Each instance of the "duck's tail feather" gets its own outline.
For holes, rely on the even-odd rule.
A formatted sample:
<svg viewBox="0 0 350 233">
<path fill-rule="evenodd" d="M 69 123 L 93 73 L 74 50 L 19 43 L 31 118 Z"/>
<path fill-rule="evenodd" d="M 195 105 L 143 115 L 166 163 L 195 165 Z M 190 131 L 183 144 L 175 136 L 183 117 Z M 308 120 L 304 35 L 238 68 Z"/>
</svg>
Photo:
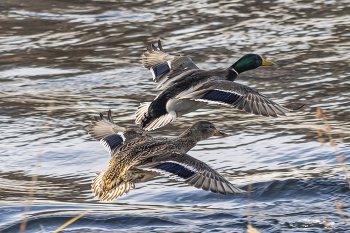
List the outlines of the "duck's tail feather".
<svg viewBox="0 0 350 233">
<path fill-rule="evenodd" d="M 144 102 L 146 103 L 141 103 L 137 110 L 135 114 L 136 116 L 135 123 L 138 125 L 142 125 L 142 123 L 146 121 L 149 117 L 149 113 L 148 110 L 151 103 L 152 102 Z"/>
<path fill-rule="evenodd" d="M 173 121 L 175 121 L 177 116 L 175 111 L 172 111 L 168 113 L 161 116 L 157 118 L 152 120 L 148 120 L 148 122 L 144 122 L 142 126 L 144 130 L 149 131 L 154 130 L 158 128 L 162 127 Z"/>
<path fill-rule="evenodd" d="M 175 111 L 171 111 L 156 118 L 152 117 L 149 113 L 149 109 L 151 102 L 141 103 L 136 113 L 136 116 L 135 123 L 145 130 L 148 131 L 154 130 L 158 128 L 162 127 L 169 123 L 173 121 L 175 121 L 177 116 Z"/>
<path fill-rule="evenodd" d="M 304 108 L 305 106 L 305 104 L 302 104 L 302 105 L 294 109 L 291 109 L 291 111 L 298 111 Z"/>
<path fill-rule="evenodd" d="M 102 201 L 111 201 L 116 199 L 124 194 L 128 193 L 130 189 L 134 189 L 135 187 L 134 183 L 130 182 L 124 182 L 124 181 L 120 184 L 108 190 L 104 189 L 103 184 L 103 177 L 105 173 L 105 171 L 101 171 L 101 172 L 95 174 L 97 175 L 94 179 L 91 186 L 91 190 L 93 191 L 95 197 L 97 197 Z"/>
</svg>

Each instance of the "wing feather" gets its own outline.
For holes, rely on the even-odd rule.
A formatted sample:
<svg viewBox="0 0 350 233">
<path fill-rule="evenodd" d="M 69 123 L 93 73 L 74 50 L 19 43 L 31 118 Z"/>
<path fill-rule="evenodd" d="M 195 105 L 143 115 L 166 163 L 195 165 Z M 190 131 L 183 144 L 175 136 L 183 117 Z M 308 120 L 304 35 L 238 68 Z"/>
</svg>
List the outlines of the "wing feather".
<svg viewBox="0 0 350 233">
<path fill-rule="evenodd" d="M 233 107 L 256 115 L 260 115 L 268 117 L 276 117 L 281 114 L 282 116 L 291 111 L 283 106 L 276 103 L 260 93 L 254 89 L 244 85 L 234 82 L 223 80 L 214 80 L 216 81 L 211 81 L 204 84 L 195 91 L 191 93 L 184 93 L 176 97 L 180 99 L 189 98 L 193 100 L 200 101 L 208 102 L 217 103 L 224 105 L 229 105 Z"/>
<path fill-rule="evenodd" d="M 187 71 L 192 70 L 198 70 L 198 68 L 193 62 L 191 58 L 186 56 L 177 56 L 171 55 L 165 52 L 159 39 L 158 41 L 158 48 L 153 44 L 149 47 L 147 47 L 148 53 L 144 53 L 144 58 L 142 59 L 142 63 L 145 68 L 151 71 L 153 76 L 153 80 L 158 83 L 157 88 L 162 88 L 162 89 L 171 85 L 191 74 L 192 73 Z"/>
<path fill-rule="evenodd" d="M 180 152 L 173 151 L 167 155 L 162 155 L 159 160 L 159 162 L 157 158 L 154 158 L 154 162 L 142 165 L 137 166 L 137 168 L 149 171 L 155 171 L 164 174 L 168 174 L 173 177 L 179 180 L 182 180 L 186 183 L 197 188 L 216 193 L 220 193 L 225 195 L 228 193 L 234 194 L 237 193 L 245 193 L 246 191 L 237 188 L 219 174 L 214 169 L 210 168 L 207 164 L 188 155 Z"/>
<path fill-rule="evenodd" d="M 122 127 L 118 126 L 113 120 L 111 110 L 109 110 L 106 118 L 101 112 L 99 117 L 95 117 L 95 123 L 93 120 L 86 128 L 91 137 L 100 142 L 109 152 L 112 156 L 122 145 L 131 141 L 132 140 L 134 141 L 140 139 L 145 139 L 150 137 L 141 130 L 133 129 L 129 129 Z"/>
</svg>

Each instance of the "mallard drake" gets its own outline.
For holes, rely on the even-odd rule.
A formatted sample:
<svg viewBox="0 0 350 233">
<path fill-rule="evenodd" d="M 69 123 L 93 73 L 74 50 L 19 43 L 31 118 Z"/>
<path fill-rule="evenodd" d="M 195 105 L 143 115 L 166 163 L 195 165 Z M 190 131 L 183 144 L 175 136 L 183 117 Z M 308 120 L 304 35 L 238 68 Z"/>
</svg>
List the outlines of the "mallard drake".
<svg viewBox="0 0 350 233">
<path fill-rule="evenodd" d="M 96 117 L 87 128 L 88 133 L 95 139 L 100 141 L 112 155 L 108 170 L 99 172 L 92 183 L 92 190 L 95 196 L 104 201 L 111 201 L 119 197 L 128 192 L 135 187 L 135 183 L 147 181 L 151 179 L 160 173 L 182 181 L 192 186 L 216 193 L 225 194 L 245 193 L 245 191 L 234 186 L 217 172 L 205 163 L 192 157 L 186 153 L 200 141 L 213 136 L 227 137 L 228 135 L 217 130 L 211 122 L 205 121 L 200 121 L 194 124 L 180 135 L 175 138 L 154 138 L 137 129 L 132 129 L 121 127 L 114 123 L 112 118 L 111 111 L 109 111 L 106 119 L 101 113 L 99 118 Z"/>
<path fill-rule="evenodd" d="M 267 97 L 254 89 L 238 83 L 234 81 L 240 73 L 257 68 L 261 66 L 271 66 L 275 64 L 265 60 L 258 54 L 246 54 L 228 68 L 216 70 L 204 70 L 200 69 L 195 65 L 190 57 L 184 56 L 174 56 L 165 52 L 159 39 L 158 44 L 158 48 L 152 44 L 148 49 L 148 53 L 144 53 L 143 66 L 151 71 L 153 78 L 158 84 L 158 88 L 164 89 L 153 101 L 141 104 L 136 113 L 136 123 L 145 130 L 154 130 L 176 120 L 176 117 L 196 110 L 204 106 L 208 103 L 215 103 L 223 105 L 227 105 L 247 112 L 268 117 L 277 117 L 291 111 L 267 98 Z"/>
</svg>

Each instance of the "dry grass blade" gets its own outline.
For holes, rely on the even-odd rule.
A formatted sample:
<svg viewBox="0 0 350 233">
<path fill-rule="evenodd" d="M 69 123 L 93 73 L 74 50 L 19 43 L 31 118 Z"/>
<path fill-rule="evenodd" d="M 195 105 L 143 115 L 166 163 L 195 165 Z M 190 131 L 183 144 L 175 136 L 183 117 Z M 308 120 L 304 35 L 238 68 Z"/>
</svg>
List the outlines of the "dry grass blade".
<svg viewBox="0 0 350 233">
<path fill-rule="evenodd" d="M 329 132 L 333 130 L 335 128 L 333 127 L 332 127 L 329 125 L 326 126 L 326 131 Z"/>
<path fill-rule="evenodd" d="M 326 142 L 327 141 L 323 138 L 319 138 L 318 140 L 320 143 L 322 147 Z"/>
<path fill-rule="evenodd" d="M 339 213 L 342 213 L 343 206 L 342 202 L 341 204 L 338 200 L 335 200 L 336 206 L 337 209 Z"/>
<path fill-rule="evenodd" d="M 34 174 L 32 178 L 32 182 L 30 188 L 28 196 L 27 203 L 26 208 L 25 206 L 24 216 L 21 223 L 20 227 L 19 232 L 22 233 L 25 231 L 27 223 L 28 216 L 29 210 L 30 212 L 30 207 L 33 200 L 36 187 L 36 185 L 38 178 L 38 172 L 40 165 L 42 150 L 43 152 L 45 134 L 47 130 L 47 128 L 49 124 L 46 120 L 44 123 L 44 126 L 42 130 L 43 136 L 41 140 L 40 138 L 40 145 L 41 151 L 38 153 L 36 162 L 34 170 Z M 52 102 L 49 106 L 49 108 L 52 108 L 53 106 Z M 49 116 L 50 116 L 51 111 L 46 115 Z"/>
<path fill-rule="evenodd" d="M 324 224 L 325 228 L 333 232 L 333 230 L 330 226 L 327 219 L 324 219 Z"/>
<path fill-rule="evenodd" d="M 250 193 L 252 186 L 253 185 L 249 184 L 248 191 L 248 199 L 247 212 L 248 224 L 248 228 L 250 224 L 251 226 L 250 213 L 250 199 L 251 191 Z"/>
<path fill-rule="evenodd" d="M 329 139 L 329 145 L 334 148 L 335 152 L 335 156 L 336 156 L 340 164 L 340 166 L 344 173 L 345 178 L 348 183 L 349 189 L 350 187 L 350 180 L 347 173 L 347 169 L 345 164 L 344 163 L 346 159 L 346 155 L 339 155 L 339 150 L 338 152 L 337 144 L 332 136 L 331 132 L 334 128 L 327 123 L 327 118 L 326 120 L 327 113 L 320 107 L 317 108 L 316 118 L 321 119 L 321 120 L 325 125 L 326 126 L 325 131 L 327 132 Z M 343 204 L 336 200 L 335 203 L 339 214 L 342 219 L 349 225 L 350 225 L 350 221 L 344 216 L 343 211 Z M 319 137 L 318 140 L 321 144 L 322 147 L 325 142 L 327 141 L 323 138 L 320 138 L 324 135 L 321 129 L 318 129 L 317 132 Z M 324 223 L 324 224 L 327 229 L 331 231 L 333 231 L 331 227 L 329 225 L 326 218 L 325 218 Z M 344 137 L 342 134 L 339 141 L 344 142 Z"/>
<path fill-rule="evenodd" d="M 25 231 L 27 223 L 28 215 L 28 213 L 30 209 L 31 203 L 32 203 L 35 191 L 36 183 L 38 179 L 37 171 L 36 173 L 35 171 L 35 175 L 33 175 L 32 180 L 32 184 L 29 191 L 27 202 L 27 204 L 25 208 L 24 216 L 21 223 L 20 227 L 19 232 L 22 233 Z M 38 156 L 35 168 L 37 170 L 40 165 L 40 155 L 38 155 Z"/>
<path fill-rule="evenodd" d="M 317 108 L 317 112 L 315 116 L 315 117 L 322 120 L 322 121 L 325 120 L 326 115 L 327 117 L 327 112 L 323 111 L 324 110 L 320 107 Z"/>
<path fill-rule="evenodd" d="M 337 144 L 333 138 L 331 138 L 330 141 L 330 146 L 334 147 L 338 145 Z"/>
<path fill-rule="evenodd" d="M 349 225 L 350 225 L 350 221 L 344 216 L 343 212 L 342 208 L 343 210 L 343 204 L 341 203 L 337 200 L 335 200 L 336 207 L 338 211 L 339 214 L 344 221 Z"/>
<path fill-rule="evenodd" d="M 257 229 L 253 227 L 251 223 L 250 212 L 250 206 L 251 194 L 252 184 L 250 184 L 248 188 L 248 198 L 247 215 L 248 220 L 247 229 L 247 233 L 261 233 L 261 232 L 257 230 Z"/>
<path fill-rule="evenodd" d="M 323 131 L 320 129 L 317 130 L 318 134 L 319 137 L 323 136 Z"/>
<path fill-rule="evenodd" d="M 262 233 L 260 231 L 255 228 L 249 223 L 247 227 L 247 232 L 250 233 Z"/>
<path fill-rule="evenodd" d="M 329 137 L 329 146 L 334 147 L 336 156 L 344 173 L 347 182 L 350 189 L 350 180 L 347 174 L 347 168 L 345 164 L 344 163 L 346 159 L 346 155 L 339 155 L 339 154 L 336 141 L 332 136 L 331 132 L 334 128 L 327 123 L 327 118 L 326 120 L 327 113 L 320 107 L 317 108 L 316 118 L 319 118 L 325 125 L 325 130 L 327 133 Z M 318 140 L 322 147 L 326 142 L 325 138 L 321 138 L 323 135 L 323 131 L 320 129 L 317 130 L 319 136 Z M 340 142 L 344 142 L 344 137 L 342 134 L 339 140 Z"/>
<path fill-rule="evenodd" d="M 339 150 L 338 152 L 337 144 L 335 140 L 332 136 L 331 132 L 334 128 L 327 123 L 327 118 L 326 120 L 327 113 L 320 107 L 317 108 L 316 118 L 320 119 L 325 125 L 325 130 L 327 133 L 329 137 L 329 145 L 334 148 L 335 152 L 335 154 L 340 164 L 341 169 L 342 169 L 349 188 L 350 188 L 350 180 L 347 174 L 347 168 L 344 162 L 346 161 L 346 156 L 342 154 L 343 155 L 339 155 Z M 343 208 L 343 204 L 336 200 L 337 201 L 335 201 L 338 212 L 342 219 L 349 225 L 350 225 L 350 221 L 344 216 L 342 208 Z M 323 136 L 323 132 L 320 128 L 319 130 L 317 130 L 319 136 L 318 140 L 321 144 L 321 146 L 326 142 L 324 138 L 320 138 Z M 327 229 L 332 231 L 332 228 L 330 228 L 328 223 L 327 220 L 324 220 L 325 226 Z M 342 142 L 344 141 L 344 137 L 342 134 L 339 141 Z"/>
<path fill-rule="evenodd" d="M 81 214 L 71 219 L 55 230 L 53 233 L 57 233 L 66 227 L 73 223 L 77 220 L 82 217 L 86 214 L 92 211 L 93 210 L 87 210 L 85 211 Z"/>
</svg>

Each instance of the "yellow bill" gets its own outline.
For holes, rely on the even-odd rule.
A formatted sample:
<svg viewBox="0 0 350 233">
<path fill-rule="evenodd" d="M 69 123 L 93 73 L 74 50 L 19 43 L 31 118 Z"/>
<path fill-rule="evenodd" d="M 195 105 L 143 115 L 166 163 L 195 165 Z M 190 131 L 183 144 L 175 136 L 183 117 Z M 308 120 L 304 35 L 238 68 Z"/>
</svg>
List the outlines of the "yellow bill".
<svg viewBox="0 0 350 233">
<path fill-rule="evenodd" d="M 262 61 L 262 66 L 272 66 L 275 64 L 273 62 L 267 61 L 263 59 L 262 58 L 263 63 Z"/>
<path fill-rule="evenodd" d="M 215 136 L 224 137 L 228 137 L 229 135 L 220 131 L 216 130 L 215 134 L 213 135 Z"/>
</svg>

